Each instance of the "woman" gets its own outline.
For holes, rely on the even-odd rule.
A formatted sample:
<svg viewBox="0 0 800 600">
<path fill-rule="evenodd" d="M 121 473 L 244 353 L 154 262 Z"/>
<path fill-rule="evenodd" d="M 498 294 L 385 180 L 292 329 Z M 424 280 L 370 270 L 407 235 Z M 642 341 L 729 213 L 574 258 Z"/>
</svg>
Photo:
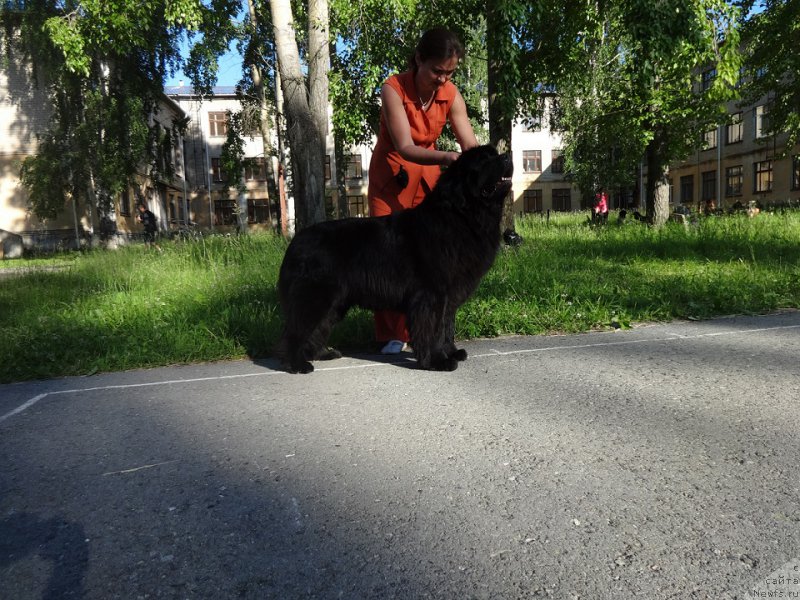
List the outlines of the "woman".
<svg viewBox="0 0 800 600">
<path fill-rule="evenodd" d="M 467 115 L 466 104 L 455 86 L 450 80 L 464 52 L 463 47 L 455 34 L 443 28 L 434 28 L 423 34 L 409 63 L 409 69 L 388 79 L 381 88 L 382 105 L 379 137 L 370 162 L 368 197 L 371 216 L 382 216 L 417 206 L 435 185 L 442 167 L 448 165 L 458 158 L 459 153 L 436 150 L 436 142 L 448 120 L 462 151 L 478 145 Z M 403 314 L 390 311 L 375 311 L 375 338 L 383 344 L 382 354 L 396 354 L 402 352 L 410 340 Z"/>
</svg>

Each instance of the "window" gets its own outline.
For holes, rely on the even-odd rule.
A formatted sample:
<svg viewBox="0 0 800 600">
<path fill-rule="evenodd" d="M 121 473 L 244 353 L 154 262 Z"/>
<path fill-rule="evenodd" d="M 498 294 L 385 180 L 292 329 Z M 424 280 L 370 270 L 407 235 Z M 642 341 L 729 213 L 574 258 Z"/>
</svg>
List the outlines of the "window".
<svg viewBox="0 0 800 600">
<path fill-rule="evenodd" d="M 742 112 L 731 115 L 731 122 L 726 127 L 726 144 L 730 144 L 742 142 L 743 138 L 743 125 Z"/>
<path fill-rule="evenodd" d="M 755 132 L 755 137 L 760 138 L 766 136 L 769 125 L 768 113 L 768 109 L 767 105 L 761 105 L 754 108 Z"/>
<path fill-rule="evenodd" d="M 716 128 L 707 132 L 703 136 L 702 148 L 706 150 L 716 148 L 718 144 L 718 132 Z"/>
<path fill-rule="evenodd" d="M 541 150 L 525 150 L 523 153 L 523 173 L 541 173 L 542 161 L 542 155 Z"/>
<path fill-rule="evenodd" d="M 716 199 L 716 171 L 706 171 L 701 173 L 701 200 L 703 202 Z"/>
<path fill-rule="evenodd" d="M 248 223 L 270 223 L 269 207 L 269 203 L 267 199 L 256 199 L 248 198 Z"/>
<path fill-rule="evenodd" d="M 522 120 L 522 132 L 536 132 L 541 131 L 542 127 L 542 119 L 541 115 L 533 115 Z"/>
<path fill-rule="evenodd" d="M 223 172 L 221 167 L 220 158 L 211 158 L 212 177 L 212 181 L 217 183 L 221 183 L 226 181 L 228 176 Z"/>
<path fill-rule="evenodd" d="M 228 199 L 226 200 L 214 200 L 214 225 L 236 225 L 237 221 L 237 201 Z"/>
<path fill-rule="evenodd" d="M 228 112 L 208 112 L 209 120 L 209 135 L 213 137 L 222 137 L 227 136 L 228 130 Z"/>
<path fill-rule="evenodd" d="M 791 188 L 794 190 L 800 189 L 800 155 L 794 155 L 792 158 L 792 179 Z"/>
<path fill-rule="evenodd" d="M 754 163 L 754 192 L 768 192 L 772 190 L 772 179 L 773 173 L 771 160 L 767 160 Z"/>
<path fill-rule="evenodd" d="M 725 193 L 726 197 L 742 196 L 743 182 L 743 167 L 739 164 L 738 166 L 728 167 L 726 170 L 726 191 Z"/>
<path fill-rule="evenodd" d="M 368 216 L 367 214 L 365 196 L 363 195 L 348 195 L 347 198 L 350 215 L 354 217 L 364 217 Z"/>
<path fill-rule="evenodd" d="M 701 91 L 705 91 L 709 89 L 712 85 L 715 79 L 717 74 L 716 69 L 710 69 L 703 72 L 701 78 Z"/>
<path fill-rule="evenodd" d="M 694 202 L 694 175 L 688 175 L 680 177 L 680 200 L 681 204 L 690 204 Z"/>
<path fill-rule="evenodd" d="M 552 200 L 553 210 L 563 212 L 567 212 L 571 211 L 571 190 L 568 188 L 557 188 L 552 190 Z"/>
<path fill-rule="evenodd" d="M 349 179 L 362 179 L 362 158 L 361 154 L 353 154 L 351 155 L 347 155 L 346 160 L 347 158 L 346 177 Z"/>
<path fill-rule="evenodd" d="M 122 191 L 120 195 L 119 208 L 119 212 L 121 216 L 131 216 L 131 210 L 130 193 L 127 188 Z"/>
<path fill-rule="evenodd" d="M 245 161 L 245 181 L 266 181 L 266 163 L 264 157 L 260 157 L 256 158 L 252 158 Z"/>
<path fill-rule="evenodd" d="M 325 181 L 331 181 L 331 156 L 326 154 L 325 158 L 324 173 L 324 177 Z"/>
<path fill-rule="evenodd" d="M 564 157 L 560 149 L 553 149 L 551 157 L 551 172 L 554 174 L 564 174 Z"/>
<path fill-rule="evenodd" d="M 528 189 L 523 192 L 523 213 L 539 213 L 543 211 L 542 202 L 542 198 L 543 194 L 541 189 Z"/>
</svg>

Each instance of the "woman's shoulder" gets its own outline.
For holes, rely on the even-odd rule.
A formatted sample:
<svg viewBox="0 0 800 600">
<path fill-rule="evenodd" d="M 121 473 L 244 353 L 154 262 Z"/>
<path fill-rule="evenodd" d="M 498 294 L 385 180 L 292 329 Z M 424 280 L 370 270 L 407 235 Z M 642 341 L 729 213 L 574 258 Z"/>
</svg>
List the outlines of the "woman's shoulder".
<svg viewBox="0 0 800 600">
<path fill-rule="evenodd" d="M 411 95 L 413 83 L 413 76 L 409 71 L 395 74 L 385 80 L 384 85 L 391 87 L 402 96 L 407 96 Z"/>
<path fill-rule="evenodd" d="M 454 100 L 458 93 L 458 89 L 453 82 L 448 80 L 441 87 L 439 92 L 441 99 L 451 102 Z"/>
</svg>

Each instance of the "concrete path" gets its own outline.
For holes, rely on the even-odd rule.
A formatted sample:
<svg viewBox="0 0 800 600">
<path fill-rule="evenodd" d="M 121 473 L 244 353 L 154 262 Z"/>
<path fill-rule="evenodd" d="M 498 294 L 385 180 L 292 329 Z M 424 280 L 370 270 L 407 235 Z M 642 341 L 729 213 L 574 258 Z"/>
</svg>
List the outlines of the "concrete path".
<svg viewBox="0 0 800 600">
<path fill-rule="evenodd" d="M 470 359 L 452 374 L 417 371 L 411 358 L 351 357 L 317 365 L 317 372 L 304 377 L 275 370 L 275 363 L 227 362 L 0 386 L 0 599 L 91 598 L 415 599 L 419 598 L 720 599 L 800 596 L 800 312 L 641 327 L 628 331 L 552 337 L 516 337 L 469 342 Z"/>
</svg>

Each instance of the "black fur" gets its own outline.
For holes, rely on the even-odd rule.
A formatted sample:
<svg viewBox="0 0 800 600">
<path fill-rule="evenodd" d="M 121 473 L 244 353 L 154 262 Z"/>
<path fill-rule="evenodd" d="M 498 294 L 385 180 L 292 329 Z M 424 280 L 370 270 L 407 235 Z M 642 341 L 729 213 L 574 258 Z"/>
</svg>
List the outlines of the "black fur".
<svg viewBox="0 0 800 600">
<path fill-rule="evenodd" d="M 281 352 L 290 372 L 313 372 L 311 361 L 341 357 L 338 352 L 327 347 L 327 340 L 332 327 L 355 305 L 371 310 L 390 309 L 406 314 L 415 358 L 422 369 L 455 371 L 458 361 L 466 359 L 466 351 L 457 349 L 454 343 L 455 314 L 458 307 L 468 299 L 492 264 L 500 242 L 500 224 L 503 202 L 509 190 L 512 165 L 509 155 L 499 155 L 492 146 L 482 146 L 467 151 L 443 173 L 436 187 L 418 207 L 384 217 L 330 221 L 314 225 L 299 232 L 289 245 L 280 270 L 278 288 L 284 319 Z"/>
</svg>

